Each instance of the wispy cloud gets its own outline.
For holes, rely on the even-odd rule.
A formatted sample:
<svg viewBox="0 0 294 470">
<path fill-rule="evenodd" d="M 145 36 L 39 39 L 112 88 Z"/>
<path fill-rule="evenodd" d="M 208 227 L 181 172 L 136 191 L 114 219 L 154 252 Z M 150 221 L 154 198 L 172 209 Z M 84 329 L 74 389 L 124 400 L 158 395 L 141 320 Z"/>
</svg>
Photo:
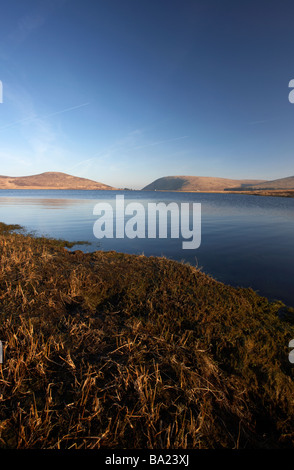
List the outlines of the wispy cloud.
<svg viewBox="0 0 294 470">
<path fill-rule="evenodd" d="M 183 136 L 175 137 L 170 139 L 158 140 L 150 142 L 146 141 L 145 129 L 134 129 L 117 141 L 88 158 L 83 159 L 72 166 L 69 170 L 71 173 L 77 171 L 81 176 L 90 177 L 89 175 L 96 175 L 97 179 L 102 181 L 111 185 L 121 185 L 122 183 L 115 183 L 118 179 L 119 174 L 119 180 L 134 172 L 134 168 L 144 165 L 143 160 L 139 159 L 140 154 L 139 150 L 144 148 L 153 147 L 162 144 L 183 140 L 188 138 L 188 136 Z M 141 187 L 143 183 L 139 182 L 137 186 Z M 181 155 L 184 153 L 181 150 Z"/>
<path fill-rule="evenodd" d="M 128 154 L 130 150 L 134 148 L 138 141 L 141 137 L 143 132 L 142 129 L 134 129 L 126 134 L 125 136 L 119 139 L 112 144 L 103 149 L 96 153 L 91 157 L 80 161 L 74 165 L 70 169 L 71 171 L 81 167 L 84 174 L 90 170 L 93 165 L 104 163 L 111 160 L 122 159 L 124 155 Z"/>
<path fill-rule="evenodd" d="M 79 168 L 80 170 L 81 166 L 83 170 L 83 174 L 86 174 L 91 167 L 93 162 L 97 161 L 97 157 L 91 157 L 93 158 L 84 159 L 80 161 L 74 165 L 69 168 L 70 173 L 71 172 L 74 171 Z"/>
<path fill-rule="evenodd" d="M 181 136 L 183 137 L 179 137 L 165 140 L 159 141 L 154 142 L 146 144 L 141 146 L 135 147 L 135 149 L 141 149 L 147 147 L 156 146 L 162 144 L 167 143 L 184 139 L 186 139 L 189 137 L 187 136 Z"/>
<path fill-rule="evenodd" d="M 1 127 L 0 126 L 0 131 L 6 130 L 8 128 L 15 126 L 19 124 L 22 124 L 29 121 L 33 121 L 32 120 L 37 118 L 37 115 L 32 115 L 34 116 L 29 116 L 25 118 L 14 121 L 5 125 Z"/>
<path fill-rule="evenodd" d="M 33 166 L 41 166 L 42 164 L 49 168 L 52 164 L 59 166 L 65 161 L 69 159 L 69 151 L 62 143 L 68 138 L 63 135 L 61 130 L 50 118 L 61 114 L 74 112 L 90 104 L 88 103 L 79 103 L 69 107 L 65 107 L 46 114 L 41 114 L 37 112 L 33 97 L 22 85 L 6 87 L 6 101 L 9 105 L 9 111 L 19 118 L 0 127 L 0 133 L 14 126 L 18 126 L 16 144 L 22 147 L 22 154 L 25 152 L 30 155 L 30 160 Z"/>
<path fill-rule="evenodd" d="M 261 124 L 274 121 L 279 119 L 279 117 L 275 117 L 273 118 L 264 119 L 262 120 L 250 121 L 249 124 L 253 125 L 257 124 Z"/>
<path fill-rule="evenodd" d="M 44 115 L 40 115 L 34 114 L 18 120 L 12 122 L 7 124 L 7 125 L 0 127 L 0 131 L 4 130 L 8 128 L 16 125 L 34 121 L 35 120 L 45 119 L 54 116 L 62 114 L 89 105 L 88 101 L 87 103 L 83 103 L 72 107 L 67 108 L 48 114 Z"/>
<path fill-rule="evenodd" d="M 118 156 L 121 158 L 126 154 L 127 154 L 137 146 L 138 142 L 143 136 L 143 129 L 136 129 L 129 132 L 123 137 L 107 147 L 95 155 L 94 157 L 101 159 Z"/>
<path fill-rule="evenodd" d="M 91 103 L 86 102 L 72 107 L 66 108 L 62 110 L 51 113 L 47 115 L 43 116 L 43 118 L 46 118 L 61 114 L 70 111 L 84 107 L 90 104 Z"/>
<path fill-rule="evenodd" d="M 29 168 L 30 166 L 30 159 L 24 155 L 21 156 L 12 152 L 10 149 L 9 149 L 4 148 L 0 150 L 1 174 L 5 174 L 7 177 L 9 172 L 10 172 L 11 164 L 15 165 L 16 168 Z M 6 169 L 7 167 L 8 171 Z"/>
</svg>

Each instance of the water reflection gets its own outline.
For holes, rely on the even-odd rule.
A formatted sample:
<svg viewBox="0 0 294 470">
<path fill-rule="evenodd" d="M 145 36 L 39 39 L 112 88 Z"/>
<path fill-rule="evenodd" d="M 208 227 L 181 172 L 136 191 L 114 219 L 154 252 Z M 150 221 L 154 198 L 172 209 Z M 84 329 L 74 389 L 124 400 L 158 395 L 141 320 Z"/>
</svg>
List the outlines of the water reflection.
<svg viewBox="0 0 294 470">
<path fill-rule="evenodd" d="M 41 234 L 69 240 L 85 240 L 91 242 L 90 246 L 78 247 L 85 251 L 110 250 L 159 256 L 163 255 L 173 259 L 186 261 L 194 265 L 202 266 L 204 271 L 224 282 L 234 285 L 250 287 L 271 298 L 279 298 L 294 306 L 294 291 L 293 287 L 294 269 L 294 199 L 227 194 L 183 193 L 167 193 L 130 191 L 126 192 L 102 191 L 40 191 L 0 190 L 0 220 L 7 223 L 16 223 L 24 226 L 29 230 L 35 230 Z M 148 202 L 194 202 L 200 202 L 202 207 L 202 229 L 201 246 L 196 250 L 182 250 L 182 240 L 169 238 L 165 239 L 107 239 L 97 240 L 93 233 L 93 226 L 98 217 L 93 214 L 94 205 L 100 201 L 108 202 L 114 206 L 116 194 L 124 194 L 126 204 L 130 201 L 137 201 L 147 207 Z"/>
<path fill-rule="evenodd" d="M 20 206 L 26 205 L 37 206 L 41 206 L 45 209 L 62 209 L 75 206 L 79 206 L 84 203 L 86 204 L 89 202 L 86 200 L 63 199 L 43 198 L 32 198 L 0 197 L 1 205 Z"/>
</svg>

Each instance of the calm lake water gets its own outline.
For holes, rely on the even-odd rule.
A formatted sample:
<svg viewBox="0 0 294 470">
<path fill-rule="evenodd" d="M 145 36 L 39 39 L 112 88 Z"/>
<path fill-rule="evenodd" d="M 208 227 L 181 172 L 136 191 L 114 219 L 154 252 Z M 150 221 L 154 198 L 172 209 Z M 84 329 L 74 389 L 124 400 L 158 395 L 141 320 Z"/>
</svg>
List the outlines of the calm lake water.
<svg viewBox="0 0 294 470">
<path fill-rule="evenodd" d="M 266 197 L 232 194 L 154 192 L 136 191 L 118 191 L 18 190 L 0 190 L 0 221 L 7 223 L 16 223 L 22 225 L 29 231 L 35 231 L 39 234 L 71 241 L 84 240 L 91 244 L 72 247 L 87 252 L 99 250 L 114 250 L 129 253 L 162 256 L 177 260 L 184 260 L 195 266 L 201 267 L 202 271 L 211 275 L 218 280 L 234 286 L 250 287 L 271 299 L 279 299 L 294 307 L 294 198 Z M 145 238 L 125 239 L 107 238 L 99 240 L 93 235 L 93 226 L 98 217 L 92 213 L 96 203 L 107 202 L 115 208 L 116 195 L 124 195 L 126 205 L 131 202 L 139 202 L 147 210 L 147 204 L 151 202 L 178 203 L 201 203 L 201 246 L 193 250 L 182 249 L 183 238 L 178 239 L 170 238 L 169 231 L 167 239 L 159 238 L 151 239 Z"/>
</svg>

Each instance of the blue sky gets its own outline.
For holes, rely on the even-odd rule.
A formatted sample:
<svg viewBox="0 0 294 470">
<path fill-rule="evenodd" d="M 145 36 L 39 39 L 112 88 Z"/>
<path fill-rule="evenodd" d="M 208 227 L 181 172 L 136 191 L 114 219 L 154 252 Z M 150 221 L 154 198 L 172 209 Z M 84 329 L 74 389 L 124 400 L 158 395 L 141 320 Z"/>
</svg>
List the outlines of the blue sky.
<svg viewBox="0 0 294 470">
<path fill-rule="evenodd" d="M 12 0 L 1 6 L 0 25 L 0 79 L 3 85 L 3 101 L 0 105 L 0 175 L 21 176 L 50 171 L 59 171 L 96 180 L 113 186 L 139 189 L 160 177 L 170 175 L 188 175 L 271 179 L 294 175 L 293 161 L 294 105 L 289 102 L 289 81 L 294 78 L 294 54 L 293 1 L 249 0 L 40 0 Z"/>
</svg>

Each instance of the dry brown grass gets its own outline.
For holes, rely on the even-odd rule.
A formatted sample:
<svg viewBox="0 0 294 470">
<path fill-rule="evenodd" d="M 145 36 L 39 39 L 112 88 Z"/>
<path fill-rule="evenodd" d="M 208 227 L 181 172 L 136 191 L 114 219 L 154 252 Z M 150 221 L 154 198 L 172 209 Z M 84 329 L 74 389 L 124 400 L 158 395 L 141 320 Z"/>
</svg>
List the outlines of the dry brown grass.
<svg viewBox="0 0 294 470">
<path fill-rule="evenodd" d="M 96 449 L 111 448 L 180 449 L 293 447 L 293 367 L 288 360 L 288 341 L 294 337 L 293 310 L 288 310 L 279 303 L 272 304 L 249 289 L 234 289 L 219 283 L 192 267 L 165 259 L 98 252 L 92 254 L 70 253 L 58 242 L 5 232 L 0 237 L 0 338 L 3 342 L 4 361 L 0 368 L 0 447 L 5 448 Z M 289 317 L 282 322 L 277 313 L 282 307 Z"/>
<path fill-rule="evenodd" d="M 245 194 L 262 196 L 281 197 L 287 197 L 291 198 L 294 197 L 294 190 L 265 190 L 259 189 L 261 190 L 251 191 L 243 191 L 238 194 Z M 238 193 L 238 191 L 237 191 L 234 193 Z"/>
<path fill-rule="evenodd" d="M 68 189 L 91 190 L 110 190 L 115 189 L 108 185 L 95 181 L 84 178 L 77 177 L 60 172 L 45 172 L 40 174 L 28 176 L 18 177 L 0 176 L 0 189 Z"/>
<path fill-rule="evenodd" d="M 145 190 L 157 190 L 176 191 L 193 192 L 197 191 L 204 192 L 221 192 L 231 188 L 237 188 L 241 189 L 241 186 L 249 185 L 263 182 L 264 180 L 246 179 L 242 180 L 214 177 L 192 176 L 168 176 L 157 179 L 142 189 Z"/>
</svg>

